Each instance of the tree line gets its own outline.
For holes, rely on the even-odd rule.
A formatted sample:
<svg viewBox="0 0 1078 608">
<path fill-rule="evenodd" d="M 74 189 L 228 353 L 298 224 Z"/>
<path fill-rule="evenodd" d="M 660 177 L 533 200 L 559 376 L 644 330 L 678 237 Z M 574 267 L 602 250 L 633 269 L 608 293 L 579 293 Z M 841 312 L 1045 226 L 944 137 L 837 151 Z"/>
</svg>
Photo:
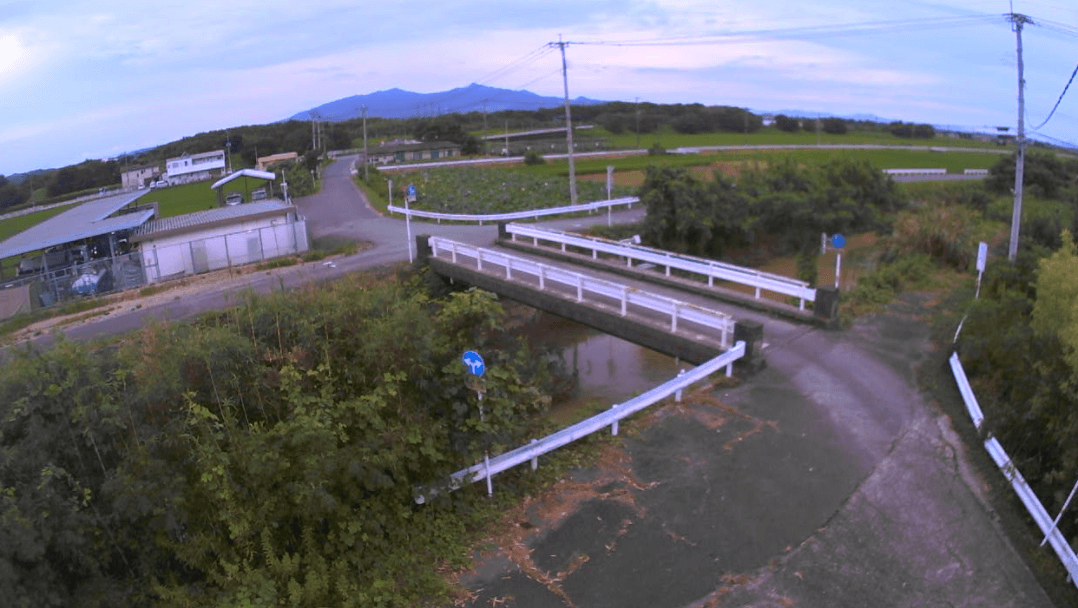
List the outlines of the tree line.
<svg viewBox="0 0 1078 608">
<path fill-rule="evenodd" d="M 570 385 L 559 358 L 525 345 L 505 331 L 504 312 L 492 294 L 474 290 L 447 294 L 429 289 L 422 273 L 396 281 L 360 276 L 305 291 L 251 299 L 236 309 L 209 315 L 196 323 L 157 326 L 105 347 L 63 342 L 46 352 L 16 351 L 0 381 L 0 597 L 11 607 L 90 606 L 408 606 L 449 601 L 439 569 L 464 564 L 471 530 L 497 513 L 479 491 L 448 492 L 420 507 L 413 501 L 413 486 L 437 483 L 490 450 L 497 451 L 542 434 L 542 416 L 555 392 Z M 465 350 L 479 350 L 487 358 L 483 418 L 459 357 Z M 514 475 L 508 473 L 501 487 L 512 488 Z"/>
</svg>

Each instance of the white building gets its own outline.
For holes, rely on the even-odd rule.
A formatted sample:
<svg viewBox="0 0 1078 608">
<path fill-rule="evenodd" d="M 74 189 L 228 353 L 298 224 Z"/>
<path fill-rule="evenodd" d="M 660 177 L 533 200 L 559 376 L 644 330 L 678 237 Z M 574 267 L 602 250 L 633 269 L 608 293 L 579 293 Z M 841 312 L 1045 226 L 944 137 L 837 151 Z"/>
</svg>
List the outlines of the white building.
<svg viewBox="0 0 1078 608">
<path fill-rule="evenodd" d="M 301 253 L 310 249 L 305 220 L 299 216 L 296 208 L 279 200 L 266 200 L 233 206 L 218 208 L 147 222 L 131 233 L 130 242 L 138 244 L 147 283 L 260 261 L 280 256 Z"/>
<path fill-rule="evenodd" d="M 226 165 L 226 158 L 224 150 L 209 152 L 191 155 L 185 154 L 179 157 L 171 158 L 166 161 L 166 173 L 169 183 L 173 185 L 205 180 L 223 175 Z"/>
</svg>

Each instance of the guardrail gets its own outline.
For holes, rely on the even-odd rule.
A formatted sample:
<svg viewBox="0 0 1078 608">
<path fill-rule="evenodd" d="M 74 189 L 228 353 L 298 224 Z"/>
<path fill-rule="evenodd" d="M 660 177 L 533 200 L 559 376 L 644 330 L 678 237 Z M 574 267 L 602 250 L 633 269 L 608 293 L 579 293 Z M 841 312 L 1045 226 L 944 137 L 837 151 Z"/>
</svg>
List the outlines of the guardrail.
<svg viewBox="0 0 1078 608">
<path fill-rule="evenodd" d="M 987 169 L 964 169 L 964 175 L 968 175 L 987 176 L 990 170 Z"/>
<path fill-rule="evenodd" d="M 509 221 L 570 213 L 576 213 L 620 206 L 626 206 L 631 209 L 632 205 L 640 203 L 636 196 L 619 198 L 559 207 L 543 208 L 524 211 L 493 214 L 457 214 L 443 213 L 403 208 L 391 205 L 386 208 L 390 212 L 403 214 L 407 216 L 429 219 L 466 222 L 478 222 L 480 226 L 485 222 Z"/>
<path fill-rule="evenodd" d="M 806 301 L 815 302 L 817 291 L 804 281 L 707 259 L 670 252 L 639 245 L 632 245 L 550 229 L 508 224 L 505 229 L 515 242 L 517 236 L 531 238 L 536 246 L 539 240 L 560 244 L 563 252 L 567 246 L 591 249 L 593 259 L 601 252 L 625 258 L 628 266 L 632 266 L 633 260 L 665 267 L 665 276 L 670 276 L 671 268 L 707 277 L 709 287 L 713 287 L 716 279 L 755 287 L 755 297 L 760 299 L 761 291 L 768 291 L 799 298 L 799 309 L 804 310 Z"/>
<path fill-rule="evenodd" d="M 745 343 L 739 340 L 733 347 L 723 354 L 648 391 L 626 402 L 613 405 L 610 409 L 543 438 L 451 474 L 446 483 L 436 488 L 414 487 L 414 499 L 417 504 L 423 504 L 429 499 L 441 492 L 457 490 L 467 484 L 487 480 L 488 493 L 492 493 L 491 476 L 530 461 L 534 471 L 538 466 L 538 457 L 609 426 L 613 435 L 617 435 L 619 421 L 672 395 L 680 402 L 682 390 L 706 378 L 711 374 L 725 367 L 727 376 L 731 375 L 733 362 L 743 357 L 745 353 Z"/>
<path fill-rule="evenodd" d="M 990 436 L 984 443 L 986 449 L 1014 490 L 1055 552 L 1068 573 L 1072 583 L 1078 586 L 1078 557 L 1060 531 L 1037 497 L 997 439 Z M 967 409 L 976 428 L 980 429 L 984 417 L 956 352 L 950 358 L 951 368 Z"/>
<path fill-rule="evenodd" d="M 889 175 L 946 175 L 948 171 L 944 168 L 902 168 L 900 169 L 883 169 L 882 172 Z"/>
<path fill-rule="evenodd" d="M 678 320 L 720 330 L 720 348 L 728 349 L 735 322 L 730 315 L 663 296 L 640 291 L 631 287 L 536 262 L 532 260 L 439 237 L 433 236 L 429 238 L 433 256 L 437 258 L 439 251 L 450 251 L 453 264 L 457 262 L 460 255 L 475 259 L 479 270 L 483 270 L 484 262 L 505 268 L 506 279 L 512 279 L 514 271 L 537 277 L 540 290 L 545 290 L 547 281 L 568 287 L 576 292 L 577 302 L 583 301 L 587 294 L 605 297 L 620 303 L 620 315 L 628 315 L 628 306 L 635 306 L 670 316 L 671 332 L 677 331 Z"/>
</svg>

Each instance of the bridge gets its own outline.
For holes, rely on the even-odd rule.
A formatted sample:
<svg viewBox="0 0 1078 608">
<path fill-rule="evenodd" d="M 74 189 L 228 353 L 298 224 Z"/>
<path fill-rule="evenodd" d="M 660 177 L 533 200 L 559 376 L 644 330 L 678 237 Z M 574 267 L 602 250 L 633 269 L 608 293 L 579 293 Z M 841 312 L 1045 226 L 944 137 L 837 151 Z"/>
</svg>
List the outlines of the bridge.
<svg viewBox="0 0 1078 608">
<path fill-rule="evenodd" d="M 724 353 L 738 340 L 747 341 L 750 361 L 758 357 L 763 326 L 754 322 L 737 323 L 731 315 L 700 305 L 609 280 L 500 250 L 480 247 L 439 237 L 420 235 L 417 239 L 418 257 L 440 276 L 490 291 L 504 297 L 589 326 L 609 334 L 693 364 L 702 364 Z"/>
</svg>

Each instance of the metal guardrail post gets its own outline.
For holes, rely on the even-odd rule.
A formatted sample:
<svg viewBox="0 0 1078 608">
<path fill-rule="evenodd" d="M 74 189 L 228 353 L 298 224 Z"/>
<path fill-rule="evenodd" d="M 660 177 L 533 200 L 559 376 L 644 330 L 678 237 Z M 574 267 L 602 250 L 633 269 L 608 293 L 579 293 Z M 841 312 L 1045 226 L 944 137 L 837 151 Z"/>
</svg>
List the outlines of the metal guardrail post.
<svg viewBox="0 0 1078 608">
<path fill-rule="evenodd" d="M 675 393 L 675 402 L 681 403 L 682 399 L 683 389 L 678 389 Z M 686 371 L 685 369 L 681 369 L 678 373 L 678 378 L 680 379 L 685 375 Z"/>
</svg>

